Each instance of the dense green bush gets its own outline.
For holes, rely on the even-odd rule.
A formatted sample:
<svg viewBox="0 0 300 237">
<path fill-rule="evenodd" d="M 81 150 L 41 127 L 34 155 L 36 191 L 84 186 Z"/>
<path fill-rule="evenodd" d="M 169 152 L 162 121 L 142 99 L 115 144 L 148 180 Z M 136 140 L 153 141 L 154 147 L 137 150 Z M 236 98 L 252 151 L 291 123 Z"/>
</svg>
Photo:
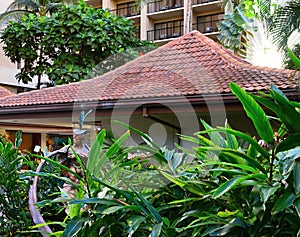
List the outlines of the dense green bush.
<svg viewBox="0 0 300 237">
<path fill-rule="evenodd" d="M 24 236 L 25 234 L 21 232 L 26 230 L 33 224 L 31 220 L 28 208 L 28 192 L 30 183 L 28 179 L 26 179 L 21 171 L 22 165 L 31 165 L 31 162 L 28 161 L 25 156 L 20 153 L 17 147 L 21 144 L 21 133 L 18 131 L 16 143 L 6 142 L 3 139 L 0 143 L 0 216 L 0 236 Z"/>
<path fill-rule="evenodd" d="M 106 131 L 102 129 L 93 145 L 86 167 L 81 163 L 85 177 L 78 177 L 80 184 L 73 184 L 77 186 L 76 197 L 71 199 L 57 198 L 51 202 L 63 202 L 70 210 L 65 219 L 61 219 L 61 230 L 56 232 L 56 235 L 73 236 L 240 236 L 299 236 L 300 217 L 300 124 L 300 103 L 289 101 L 283 93 L 273 86 L 268 93 L 257 96 L 248 94 L 235 84 L 231 83 L 232 92 L 239 98 L 247 114 L 252 120 L 260 139 L 259 141 L 245 133 L 232 129 L 227 123 L 225 127 L 212 128 L 206 122 L 202 121 L 205 130 L 190 136 L 181 136 L 181 138 L 194 143 L 194 149 L 189 151 L 177 145 L 176 150 L 170 150 L 157 146 L 148 135 L 122 123 L 118 123 L 141 136 L 146 144 L 127 149 L 123 144 L 129 135 L 129 131 L 112 143 L 108 149 L 102 149 L 105 143 Z M 270 117 L 266 115 L 261 105 L 272 111 L 276 116 Z M 137 153 L 135 157 L 128 159 L 128 154 Z M 150 155 L 145 158 L 138 150 Z M 270 120 L 275 121 L 276 125 L 273 129 Z M 61 165 L 45 158 L 56 165 Z"/>
</svg>

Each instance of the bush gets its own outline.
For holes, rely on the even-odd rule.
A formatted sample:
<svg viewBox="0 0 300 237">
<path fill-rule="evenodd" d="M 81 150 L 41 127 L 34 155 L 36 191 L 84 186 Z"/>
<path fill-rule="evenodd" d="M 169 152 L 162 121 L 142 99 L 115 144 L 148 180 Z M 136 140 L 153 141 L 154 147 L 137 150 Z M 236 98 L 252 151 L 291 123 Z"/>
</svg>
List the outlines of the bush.
<svg viewBox="0 0 300 237">
<path fill-rule="evenodd" d="M 0 236 L 24 236 L 25 234 L 21 232 L 26 230 L 33 224 L 31 220 L 30 214 L 28 208 L 28 192 L 30 184 L 29 180 L 24 179 L 24 175 L 21 171 L 21 167 L 24 165 L 32 165 L 26 159 L 26 157 L 19 152 L 17 147 L 14 147 L 12 143 L 3 141 L 0 144 L 0 216 Z M 18 139 L 15 145 L 20 145 L 19 141 Z M 19 131 L 18 135 L 19 139 L 21 137 Z"/>
<path fill-rule="evenodd" d="M 235 84 L 231 83 L 232 92 L 239 98 L 247 114 L 251 118 L 259 136 L 259 141 L 245 133 L 233 129 L 229 126 L 213 128 L 203 120 L 202 123 L 205 129 L 191 136 L 181 136 L 181 138 L 194 143 L 194 149 L 189 151 L 177 145 L 176 151 L 157 146 L 148 135 L 122 123 L 118 123 L 141 136 L 146 144 L 128 148 L 123 145 L 129 135 L 129 131 L 112 143 L 107 149 L 103 149 L 107 135 L 105 129 L 100 132 L 92 147 L 86 167 L 78 160 L 84 171 L 84 177 L 77 177 L 80 181 L 76 186 L 75 198 L 59 198 L 51 202 L 62 202 L 69 207 L 69 214 L 61 222 L 61 229 L 55 235 L 74 236 L 225 236 L 249 236 L 253 237 L 268 236 L 300 236 L 299 228 L 300 224 L 300 123 L 300 104 L 290 100 L 279 90 L 272 85 L 269 93 L 258 96 L 248 94 Z M 277 117 L 268 117 L 262 109 L 262 105 L 271 110 Z M 274 131 L 269 120 L 274 120 L 278 125 Z M 54 161 L 44 158 L 49 162 L 67 169 Z M 130 158 L 128 154 L 137 154 Z"/>
</svg>

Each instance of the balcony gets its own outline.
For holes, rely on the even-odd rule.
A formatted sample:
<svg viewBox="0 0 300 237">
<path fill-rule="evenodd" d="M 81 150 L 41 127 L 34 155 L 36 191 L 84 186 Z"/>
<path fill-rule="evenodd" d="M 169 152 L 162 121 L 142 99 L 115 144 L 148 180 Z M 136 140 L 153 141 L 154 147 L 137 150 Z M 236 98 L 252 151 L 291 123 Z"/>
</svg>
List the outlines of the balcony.
<svg viewBox="0 0 300 237">
<path fill-rule="evenodd" d="M 140 15 L 140 9 L 136 6 L 126 6 L 124 7 L 119 7 L 116 9 L 110 10 L 111 13 L 117 15 L 117 16 L 121 16 L 130 18 L 135 17 Z"/>
<path fill-rule="evenodd" d="M 193 11 L 199 13 L 206 11 L 222 10 L 222 1 L 220 0 L 192 0 L 192 3 Z"/>
<path fill-rule="evenodd" d="M 183 0 L 161 0 L 163 1 L 159 1 L 149 2 L 147 5 L 147 11 L 148 13 L 152 13 L 161 11 L 165 11 L 173 9 L 175 9 L 183 7 Z"/>
<path fill-rule="evenodd" d="M 221 0 L 192 0 L 192 5 L 206 4 L 209 3 L 219 1 Z"/>
<path fill-rule="evenodd" d="M 208 35 L 217 35 L 219 33 L 218 28 L 218 23 L 222 21 L 224 19 L 217 19 L 219 20 L 214 20 L 201 22 L 195 23 L 193 25 L 193 30 L 197 30 L 202 33 Z"/>
<path fill-rule="evenodd" d="M 169 39 L 176 38 L 177 38 L 183 35 L 183 25 L 179 26 L 178 26 L 162 28 L 154 30 L 147 31 L 147 40 L 150 41 L 165 41 Z"/>
</svg>

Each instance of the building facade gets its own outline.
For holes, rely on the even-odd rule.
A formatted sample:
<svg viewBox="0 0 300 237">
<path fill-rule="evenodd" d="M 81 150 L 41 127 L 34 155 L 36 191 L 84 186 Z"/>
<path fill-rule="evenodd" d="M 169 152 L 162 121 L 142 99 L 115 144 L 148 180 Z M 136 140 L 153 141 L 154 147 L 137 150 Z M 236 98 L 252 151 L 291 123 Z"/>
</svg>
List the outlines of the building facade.
<svg viewBox="0 0 300 237">
<path fill-rule="evenodd" d="M 222 6 L 222 1 L 216 0 L 151 0 L 147 3 L 142 1 L 139 6 L 136 1 L 128 0 L 87 0 L 87 4 L 97 8 L 110 9 L 113 14 L 126 17 L 134 22 L 136 29 L 136 36 L 142 40 L 153 41 L 159 45 L 164 44 L 193 30 L 197 30 L 205 35 L 214 39 L 215 41 L 218 34 L 218 29 L 217 24 L 224 19 L 224 9 Z"/>
</svg>

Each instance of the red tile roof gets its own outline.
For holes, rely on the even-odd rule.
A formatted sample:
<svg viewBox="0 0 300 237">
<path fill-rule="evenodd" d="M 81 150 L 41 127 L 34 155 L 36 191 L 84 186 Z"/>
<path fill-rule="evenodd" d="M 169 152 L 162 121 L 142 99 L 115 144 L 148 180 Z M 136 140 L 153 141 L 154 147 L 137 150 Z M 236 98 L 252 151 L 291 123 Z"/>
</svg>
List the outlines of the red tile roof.
<svg viewBox="0 0 300 237">
<path fill-rule="evenodd" d="M 76 83 L 33 91 L 13 96 L 0 100 L 2 106 L 11 106 L 44 105 L 66 103 L 78 101 L 105 101 L 123 99 L 129 99 L 150 98 L 180 96 L 195 96 L 221 94 L 230 93 L 229 82 L 234 81 L 248 91 L 255 91 L 268 89 L 271 83 L 281 89 L 297 89 L 300 76 L 300 72 L 288 70 L 254 66 L 235 55 L 230 51 L 197 31 L 193 31 L 171 42 L 124 65 L 113 71 L 102 76 Z"/>
<path fill-rule="evenodd" d="M 7 96 L 16 95 L 14 93 L 5 88 L 1 86 L 0 87 L 0 98 L 2 98 Z"/>
</svg>

